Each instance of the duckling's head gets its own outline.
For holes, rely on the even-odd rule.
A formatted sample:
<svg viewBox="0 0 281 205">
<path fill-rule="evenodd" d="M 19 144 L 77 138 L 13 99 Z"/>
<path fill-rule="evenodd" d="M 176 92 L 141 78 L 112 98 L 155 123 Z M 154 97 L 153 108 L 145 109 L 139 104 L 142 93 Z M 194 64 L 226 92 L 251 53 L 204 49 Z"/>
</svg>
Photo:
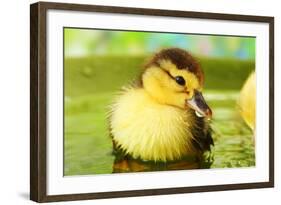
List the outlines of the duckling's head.
<svg viewBox="0 0 281 205">
<path fill-rule="evenodd" d="M 197 61 L 185 50 L 177 48 L 171 48 L 167 49 L 164 49 L 154 55 L 150 61 L 146 65 L 141 79 L 143 87 L 151 97 L 155 99 L 159 103 L 178 107 L 182 109 L 194 109 L 198 117 L 206 117 L 210 119 L 212 114 L 212 111 L 206 103 L 203 97 L 202 92 L 204 77 L 203 71 Z"/>
</svg>

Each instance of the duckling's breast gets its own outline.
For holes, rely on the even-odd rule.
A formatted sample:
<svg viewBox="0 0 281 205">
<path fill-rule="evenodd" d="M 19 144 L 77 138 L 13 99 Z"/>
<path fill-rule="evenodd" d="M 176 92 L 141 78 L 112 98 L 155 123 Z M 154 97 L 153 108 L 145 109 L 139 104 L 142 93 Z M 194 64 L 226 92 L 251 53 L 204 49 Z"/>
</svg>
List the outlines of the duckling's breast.
<svg viewBox="0 0 281 205">
<path fill-rule="evenodd" d="M 113 138 L 116 144 L 123 150 L 135 158 L 140 158 L 143 160 L 163 161 L 180 159 L 181 157 L 194 153 L 192 143 L 193 136 L 191 131 L 194 120 L 194 117 L 192 113 L 182 109 L 172 106 L 160 104 L 148 95 L 144 89 L 138 88 L 140 89 L 129 89 L 120 96 L 112 106 L 110 122 L 110 126 Z"/>
</svg>

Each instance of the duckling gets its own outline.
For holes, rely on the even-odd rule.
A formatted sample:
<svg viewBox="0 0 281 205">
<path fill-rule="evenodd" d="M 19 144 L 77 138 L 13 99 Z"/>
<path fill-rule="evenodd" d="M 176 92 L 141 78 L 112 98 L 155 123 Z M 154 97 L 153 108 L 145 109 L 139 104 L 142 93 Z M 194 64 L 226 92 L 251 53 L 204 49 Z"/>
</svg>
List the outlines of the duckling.
<svg viewBox="0 0 281 205">
<path fill-rule="evenodd" d="M 139 80 L 133 85 L 126 87 L 118 96 L 112 105 L 110 111 L 109 124 L 115 158 L 115 162 L 113 168 L 113 172 L 149 171 L 157 170 L 190 169 L 202 168 L 203 155 L 205 151 L 210 151 L 213 144 L 210 125 L 209 121 L 212 115 L 212 111 L 204 100 L 202 93 L 204 78 L 203 72 L 199 64 L 192 55 L 183 49 L 175 48 L 169 48 L 162 50 L 154 55 L 144 67 L 143 71 Z"/>
<path fill-rule="evenodd" d="M 253 131 L 255 131 L 255 123 L 256 103 L 256 82 L 255 78 L 256 78 L 255 72 L 252 72 L 247 79 L 244 84 L 241 90 L 239 100 L 238 99 L 238 104 L 240 109 L 240 113 L 242 117 L 246 123 L 252 130 Z"/>
</svg>

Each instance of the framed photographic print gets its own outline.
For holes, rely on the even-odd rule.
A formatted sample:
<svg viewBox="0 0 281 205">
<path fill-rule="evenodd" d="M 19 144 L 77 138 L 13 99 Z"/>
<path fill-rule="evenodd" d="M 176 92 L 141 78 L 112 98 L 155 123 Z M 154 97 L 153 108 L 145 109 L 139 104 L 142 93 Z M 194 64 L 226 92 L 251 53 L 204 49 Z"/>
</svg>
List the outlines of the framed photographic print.
<svg viewBox="0 0 281 205">
<path fill-rule="evenodd" d="M 39 2 L 31 5 L 30 32 L 31 91 L 30 186 L 30 200 L 42 202 L 169 194 L 274 187 L 274 17 L 210 13 L 87 5 Z"/>
</svg>

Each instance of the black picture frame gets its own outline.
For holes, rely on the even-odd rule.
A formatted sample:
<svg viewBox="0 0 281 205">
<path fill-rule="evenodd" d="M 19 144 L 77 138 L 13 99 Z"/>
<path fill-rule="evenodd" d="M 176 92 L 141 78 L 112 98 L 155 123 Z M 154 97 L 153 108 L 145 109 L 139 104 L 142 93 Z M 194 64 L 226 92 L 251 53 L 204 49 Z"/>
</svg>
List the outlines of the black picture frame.
<svg viewBox="0 0 281 205">
<path fill-rule="evenodd" d="M 30 199 L 37 202 L 51 202 L 56 201 L 79 200 L 107 198 L 122 197 L 141 196 L 167 194 L 216 191 L 273 187 L 274 185 L 274 17 L 241 15 L 184 11 L 162 10 L 137 8 L 117 7 L 90 5 L 41 2 L 30 5 L 30 123 Z M 170 188 L 122 191 L 111 192 L 93 193 L 82 194 L 78 193 L 66 195 L 47 195 L 46 189 L 47 187 L 47 162 L 46 158 L 47 150 L 46 136 L 47 130 L 46 122 L 47 110 L 47 84 L 46 75 L 47 71 L 46 64 L 46 41 L 47 37 L 46 30 L 46 12 L 51 9 L 56 10 L 94 12 L 130 14 L 166 17 L 196 18 L 201 19 L 210 19 L 251 22 L 260 22 L 269 24 L 269 89 L 269 129 L 269 177 L 269 181 L 265 182 L 220 185 Z"/>
</svg>

